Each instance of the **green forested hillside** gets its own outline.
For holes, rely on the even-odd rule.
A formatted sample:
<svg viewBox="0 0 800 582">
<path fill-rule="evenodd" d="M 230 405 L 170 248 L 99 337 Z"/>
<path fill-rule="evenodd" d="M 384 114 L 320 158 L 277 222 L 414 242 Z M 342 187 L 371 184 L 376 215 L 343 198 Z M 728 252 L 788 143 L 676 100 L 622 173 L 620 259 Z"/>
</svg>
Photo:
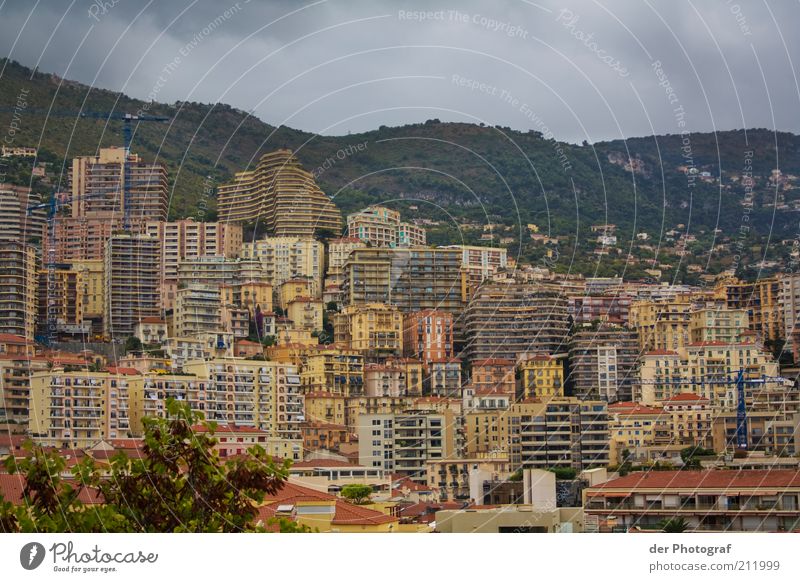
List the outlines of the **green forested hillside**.
<svg viewBox="0 0 800 582">
<path fill-rule="evenodd" d="M 526 225 L 534 222 L 542 233 L 562 237 L 560 256 L 590 263 L 590 225 L 616 223 L 619 246 L 626 249 L 637 233 L 644 231 L 657 239 L 663 232 L 682 225 L 710 247 L 715 227 L 730 235 L 741 225 L 746 192 L 738 179 L 749 163 L 755 176 L 751 227 L 746 246 L 757 260 L 766 240 L 787 239 L 797 236 L 796 190 L 782 185 L 778 202 L 787 206 L 775 213 L 776 189 L 767 179 L 777 166 L 786 174 L 800 174 L 800 137 L 790 134 L 756 130 L 727 132 L 689 135 L 688 158 L 685 139 L 672 135 L 578 145 L 545 140 L 538 132 L 434 121 L 343 136 L 320 136 L 284 127 L 277 129 L 230 106 L 193 103 L 151 104 L 30 70 L 14 62 L 7 62 L 0 83 L 0 128 L 8 127 L 17 98 L 24 95 L 27 106 L 22 112 L 13 144 L 37 146 L 56 170 L 63 159 L 94 152 L 98 147 L 121 144 L 121 123 L 43 115 L 37 110 L 146 112 L 171 117 L 170 124 L 144 123 L 137 128 L 132 149 L 148 160 L 159 159 L 169 167 L 172 192 L 170 214 L 174 217 L 193 215 L 208 175 L 214 185 L 226 180 L 264 152 L 281 147 L 293 148 L 306 168 L 318 174 L 318 181 L 345 213 L 375 202 L 388 202 L 404 210 L 407 219 L 424 218 L 440 222 L 429 229 L 432 242 L 476 241 L 486 223 L 505 225 L 499 234 L 513 252 L 533 261 L 542 256 L 543 248 L 531 241 Z M 692 163 L 698 172 L 711 172 L 706 180 L 690 179 L 680 167 Z M 635 167 L 624 167 L 633 158 Z"/>
</svg>

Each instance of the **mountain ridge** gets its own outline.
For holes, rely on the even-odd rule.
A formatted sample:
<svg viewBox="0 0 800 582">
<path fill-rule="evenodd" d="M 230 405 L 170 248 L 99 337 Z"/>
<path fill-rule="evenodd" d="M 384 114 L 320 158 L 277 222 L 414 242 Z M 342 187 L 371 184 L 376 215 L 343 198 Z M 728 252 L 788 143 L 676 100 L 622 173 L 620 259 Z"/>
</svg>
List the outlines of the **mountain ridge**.
<svg viewBox="0 0 800 582">
<path fill-rule="evenodd" d="M 619 241 L 633 241 L 642 230 L 659 240 L 665 232 L 686 224 L 710 251 L 717 238 L 713 229 L 731 232 L 740 226 L 747 194 L 740 178 L 748 169 L 754 176 L 752 209 L 748 213 L 753 232 L 747 235 L 747 249 L 763 244 L 767 237 L 784 239 L 796 236 L 795 187 L 771 183 L 772 171 L 780 166 L 784 176 L 800 175 L 800 137 L 790 133 L 759 129 L 637 137 L 578 145 L 545 138 L 537 131 L 434 120 L 341 136 L 319 135 L 283 126 L 276 127 L 230 105 L 187 102 L 151 103 L 30 69 L 6 59 L 0 83 L 0 107 L 11 108 L 23 90 L 28 106 L 21 112 L 22 126 L 15 134 L 15 145 L 39 145 L 44 158 L 59 162 L 122 142 L 121 123 L 53 116 L 47 120 L 33 109 L 137 112 L 170 116 L 170 124 L 144 123 L 137 127 L 132 148 L 146 159 L 166 162 L 170 175 L 170 217 L 194 216 L 201 192 L 210 184 L 217 186 L 254 163 L 261 153 L 289 146 L 345 214 L 374 203 L 387 202 L 402 210 L 406 218 L 429 222 L 432 243 L 480 242 L 483 224 L 493 223 L 494 241 L 509 247 L 510 253 L 535 263 L 547 257 L 547 245 L 531 239 L 527 224 L 535 224 L 540 232 L 558 240 L 562 258 L 575 254 L 588 265 L 597 257 L 583 257 L 594 250 L 589 226 L 614 223 Z M 8 128 L 13 112 L 0 111 L 0 128 Z M 622 260 L 614 254 L 603 259 L 609 265 Z M 213 200 L 205 219 L 215 217 Z M 724 261 L 714 261 L 716 271 L 725 267 Z M 691 157 L 687 158 L 684 145 L 688 139 Z M 774 212 L 782 204 L 787 212 Z"/>
</svg>

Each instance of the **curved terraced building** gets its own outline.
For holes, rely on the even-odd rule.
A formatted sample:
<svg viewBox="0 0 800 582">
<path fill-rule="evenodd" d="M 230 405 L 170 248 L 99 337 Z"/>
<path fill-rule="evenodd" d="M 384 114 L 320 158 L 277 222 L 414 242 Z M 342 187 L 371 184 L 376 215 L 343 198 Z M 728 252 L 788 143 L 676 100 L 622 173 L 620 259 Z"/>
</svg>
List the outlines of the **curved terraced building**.
<svg viewBox="0 0 800 582">
<path fill-rule="evenodd" d="M 255 169 L 237 173 L 233 182 L 219 186 L 218 199 L 218 213 L 220 222 L 250 223 L 263 222 L 271 235 L 278 236 L 312 236 L 322 231 L 328 231 L 338 236 L 342 229 L 342 215 L 332 201 L 317 185 L 312 174 L 304 170 L 290 150 L 282 149 L 262 155 Z"/>
</svg>

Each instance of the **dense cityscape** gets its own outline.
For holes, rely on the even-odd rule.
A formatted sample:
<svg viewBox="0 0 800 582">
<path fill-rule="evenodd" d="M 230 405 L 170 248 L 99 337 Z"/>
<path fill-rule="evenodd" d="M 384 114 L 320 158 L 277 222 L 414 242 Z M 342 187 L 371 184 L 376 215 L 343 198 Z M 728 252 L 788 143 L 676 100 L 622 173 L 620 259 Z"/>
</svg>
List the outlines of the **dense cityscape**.
<svg viewBox="0 0 800 582">
<path fill-rule="evenodd" d="M 194 427 L 214 434 L 213 448 L 221 461 L 246 457 L 254 444 L 277 462 L 289 461 L 287 481 L 264 497 L 253 520 L 265 524 L 279 518 L 320 532 L 483 532 L 792 531 L 800 528 L 800 401 L 795 363 L 800 361 L 800 275 L 787 272 L 741 281 L 733 269 L 700 276 L 698 285 L 663 282 L 656 266 L 647 279 L 567 274 L 514 257 L 491 227 L 477 244 L 428 244 L 425 218 L 378 203 L 345 216 L 290 149 L 270 150 L 216 191 L 217 220 L 169 219 L 168 167 L 138 155 L 126 145 L 72 158 L 63 187 L 47 196 L 4 180 L 0 196 L 0 455 L 22 461 L 33 446 L 58 454 L 68 472 L 89 457 L 102 474 L 117 454 L 136 459 L 146 454 L 148 419 L 167 417 L 173 399 L 217 425 Z M 30 160 L 32 176 L 56 181 L 31 144 L 2 148 L 4 164 Z M 6 469 L 0 476 L 2 498 L 18 506 L 30 502 L 24 474 Z M 591 224 L 599 256 L 619 249 L 614 224 Z M 767 177 L 791 190 L 794 178 L 776 171 Z M 537 224 L 526 225 L 532 241 L 550 243 Z M 104 504 L 103 496 L 85 491 L 85 504 Z M 675 225 L 676 249 L 686 248 Z"/>
</svg>

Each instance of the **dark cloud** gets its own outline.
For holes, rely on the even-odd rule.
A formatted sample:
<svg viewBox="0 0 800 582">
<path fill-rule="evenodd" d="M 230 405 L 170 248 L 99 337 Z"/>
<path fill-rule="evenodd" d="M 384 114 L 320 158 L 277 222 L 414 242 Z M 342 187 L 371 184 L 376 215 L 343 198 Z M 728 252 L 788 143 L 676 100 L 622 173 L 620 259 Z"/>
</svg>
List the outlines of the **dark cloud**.
<svg viewBox="0 0 800 582">
<path fill-rule="evenodd" d="M 800 58 L 795 27 L 800 11 L 797 3 L 675 2 L 531 2 L 525 0 L 440 2 L 436 1 L 334 0 L 313 2 L 205 1 L 144 2 L 129 0 L 76 1 L 71 4 L 57 1 L 6 2 L 0 9 L 0 52 L 29 66 L 141 98 L 222 102 L 254 112 L 266 122 L 336 134 L 434 118 L 480 122 L 522 129 L 548 129 L 557 139 L 588 141 L 649 134 L 681 132 L 680 118 L 690 130 L 705 131 L 743 127 L 767 127 L 800 133 L 800 94 L 795 67 Z"/>
</svg>

